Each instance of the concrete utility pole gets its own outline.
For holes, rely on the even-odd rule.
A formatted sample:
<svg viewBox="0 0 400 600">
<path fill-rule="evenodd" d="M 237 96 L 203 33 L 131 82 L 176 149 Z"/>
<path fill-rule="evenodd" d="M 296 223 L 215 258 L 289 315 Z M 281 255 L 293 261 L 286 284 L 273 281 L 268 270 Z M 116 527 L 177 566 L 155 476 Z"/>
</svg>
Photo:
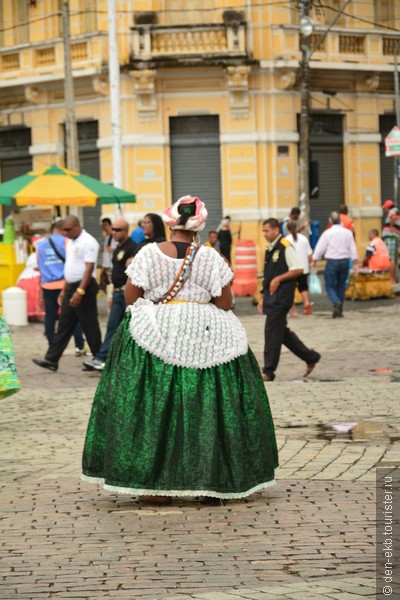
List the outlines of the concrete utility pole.
<svg viewBox="0 0 400 600">
<path fill-rule="evenodd" d="M 113 168 L 113 182 L 115 187 L 122 187 L 122 155 L 121 132 L 120 103 L 120 72 L 118 52 L 116 16 L 116 0 L 108 0 L 109 41 L 109 70 L 110 92 L 111 126 L 112 124 L 112 146 Z"/>
<path fill-rule="evenodd" d="M 352 0 L 346 0 L 343 6 L 338 12 L 330 25 L 317 41 L 312 51 L 310 49 L 310 37 L 313 31 L 314 24 L 309 15 L 311 0 L 299 0 L 298 4 L 300 17 L 301 47 L 302 58 L 300 64 L 300 89 L 301 97 L 300 130 L 299 165 L 299 206 L 306 219 L 310 219 L 310 200 L 309 177 L 310 147 L 311 101 L 310 80 L 310 60 L 312 55 L 322 44 L 328 34 L 339 19 L 345 9 Z"/>
<path fill-rule="evenodd" d="M 66 141 L 67 168 L 80 172 L 77 129 L 75 116 L 74 99 L 74 91 L 70 45 L 70 21 L 68 0 L 63 0 L 62 9 L 62 27 L 64 51 L 64 89 L 66 108 L 66 119 L 65 123 Z"/>
<path fill-rule="evenodd" d="M 309 16 L 310 0 L 300 0 L 299 3 L 301 36 L 301 50 L 302 56 L 300 64 L 300 85 L 301 101 L 300 124 L 299 167 L 299 206 L 306 219 L 309 219 L 310 215 L 309 178 L 310 138 L 310 112 L 311 108 L 310 91 L 310 79 L 309 58 L 310 52 L 309 37 L 312 32 Z"/>
</svg>

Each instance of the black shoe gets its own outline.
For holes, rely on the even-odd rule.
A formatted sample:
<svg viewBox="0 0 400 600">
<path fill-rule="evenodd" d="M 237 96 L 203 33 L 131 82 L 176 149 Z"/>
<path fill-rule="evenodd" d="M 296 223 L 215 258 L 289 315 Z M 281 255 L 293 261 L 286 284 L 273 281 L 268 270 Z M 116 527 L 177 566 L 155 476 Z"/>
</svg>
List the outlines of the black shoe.
<svg viewBox="0 0 400 600">
<path fill-rule="evenodd" d="M 343 307 L 341 303 L 334 305 L 333 313 L 332 314 L 332 318 L 337 318 L 341 317 L 343 312 Z"/>
<path fill-rule="evenodd" d="M 267 373 L 263 372 L 262 371 L 261 376 L 263 381 L 267 382 L 271 382 L 275 379 L 274 378 L 269 376 Z"/>
<path fill-rule="evenodd" d="M 205 496 L 200 499 L 200 503 L 203 505 L 216 506 L 223 506 L 224 504 L 223 500 L 218 498 Z"/>
<path fill-rule="evenodd" d="M 48 359 L 32 359 L 33 363 L 41 367 L 55 372 L 56 371 L 58 370 L 58 364 L 47 360 Z"/>
</svg>

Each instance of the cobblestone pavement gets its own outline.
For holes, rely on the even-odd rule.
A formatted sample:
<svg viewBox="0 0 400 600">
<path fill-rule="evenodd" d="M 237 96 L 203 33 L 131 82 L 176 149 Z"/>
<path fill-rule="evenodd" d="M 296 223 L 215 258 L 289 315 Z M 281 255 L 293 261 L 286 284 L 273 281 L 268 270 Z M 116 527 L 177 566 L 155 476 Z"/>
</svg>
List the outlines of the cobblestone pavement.
<svg viewBox="0 0 400 600">
<path fill-rule="evenodd" d="M 293 319 L 291 325 L 306 343 L 322 353 L 323 359 L 307 382 L 301 378 L 305 365 L 284 349 L 275 382 L 266 384 L 277 429 L 281 465 L 277 485 L 244 501 L 227 502 L 222 506 L 205 506 L 194 500 L 175 500 L 168 506 L 153 506 L 129 496 L 117 496 L 80 481 L 80 458 L 87 420 L 98 376 L 80 371 L 81 362 L 69 347 L 57 374 L 41 370 L 31 363 L 31 356 L 42 356 L 46 346 L 41 323 L 11 329 L 23 388 L 18 394 L 1 402 L 1 477 L 2 537 L 0 543 L 1 599 L 78 598 L 85 599 L 112 598 L 187 600 L 348 599 L 375 597 L 375 467 L 398 465 L 400 430 L 400 359 L 397 329 L 400 310 L 400 297 L 387 301 L 348 304 L 344 319 L 332 320 L 327 303 L 317 298 L 314 315 Z M 248 299 L 239 299 L 236 311 L 247 329 L 251 346 L 261 361 L 263 321 Z M 358 423 L 352 434 L 334 435 L 329 425 L 338 422 Z"/>
</svg>

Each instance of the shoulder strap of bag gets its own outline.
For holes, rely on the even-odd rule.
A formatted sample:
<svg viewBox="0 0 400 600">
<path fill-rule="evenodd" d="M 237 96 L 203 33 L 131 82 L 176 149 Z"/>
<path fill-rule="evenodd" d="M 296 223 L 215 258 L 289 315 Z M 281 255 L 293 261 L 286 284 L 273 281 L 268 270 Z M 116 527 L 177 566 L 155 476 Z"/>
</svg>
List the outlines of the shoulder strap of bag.
<svg viewBox="0 0 400 600">
<path fill-rule="evenodd" d="M 192 268 L 194 259 L 199 249 L 200 245 L 193 241 L 186 251 L 185 257 L 181 266 L 173 282 L 168 290 L 159 300 L 154 303 L 159 305 L 159 303 L 166 304 L 174 299 L 189 278 Z"/>
<path fill-rule="evenodd" d="M 65 263 L 65 256 L 64 256 L 59 252 L 50 236 L 48 239 L 48 240 L 52 248 L 59 259 L 64 263 Z"/>
</svg>

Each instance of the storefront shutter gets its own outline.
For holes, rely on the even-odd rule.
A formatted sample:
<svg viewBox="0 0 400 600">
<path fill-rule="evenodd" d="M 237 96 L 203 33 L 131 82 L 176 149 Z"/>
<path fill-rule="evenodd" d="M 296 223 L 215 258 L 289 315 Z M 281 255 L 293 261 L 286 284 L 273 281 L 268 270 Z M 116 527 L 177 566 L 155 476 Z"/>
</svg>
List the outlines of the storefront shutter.
<svg viewBox="0 0 400 600">
<path fill-rule="evenodd" d="M 183 195 L 196 195 L 205 202 L 209 213 L 206 230 L 202 234 L 203 242 L 206 238 L 206 232 L 217 228 L 222 216 L 221 177 L 219 127 L 219 116 L 192 116 L 190 117 L 170 117 L 170 140 L 172 195 L 173 202 Z"/>
</svg>

